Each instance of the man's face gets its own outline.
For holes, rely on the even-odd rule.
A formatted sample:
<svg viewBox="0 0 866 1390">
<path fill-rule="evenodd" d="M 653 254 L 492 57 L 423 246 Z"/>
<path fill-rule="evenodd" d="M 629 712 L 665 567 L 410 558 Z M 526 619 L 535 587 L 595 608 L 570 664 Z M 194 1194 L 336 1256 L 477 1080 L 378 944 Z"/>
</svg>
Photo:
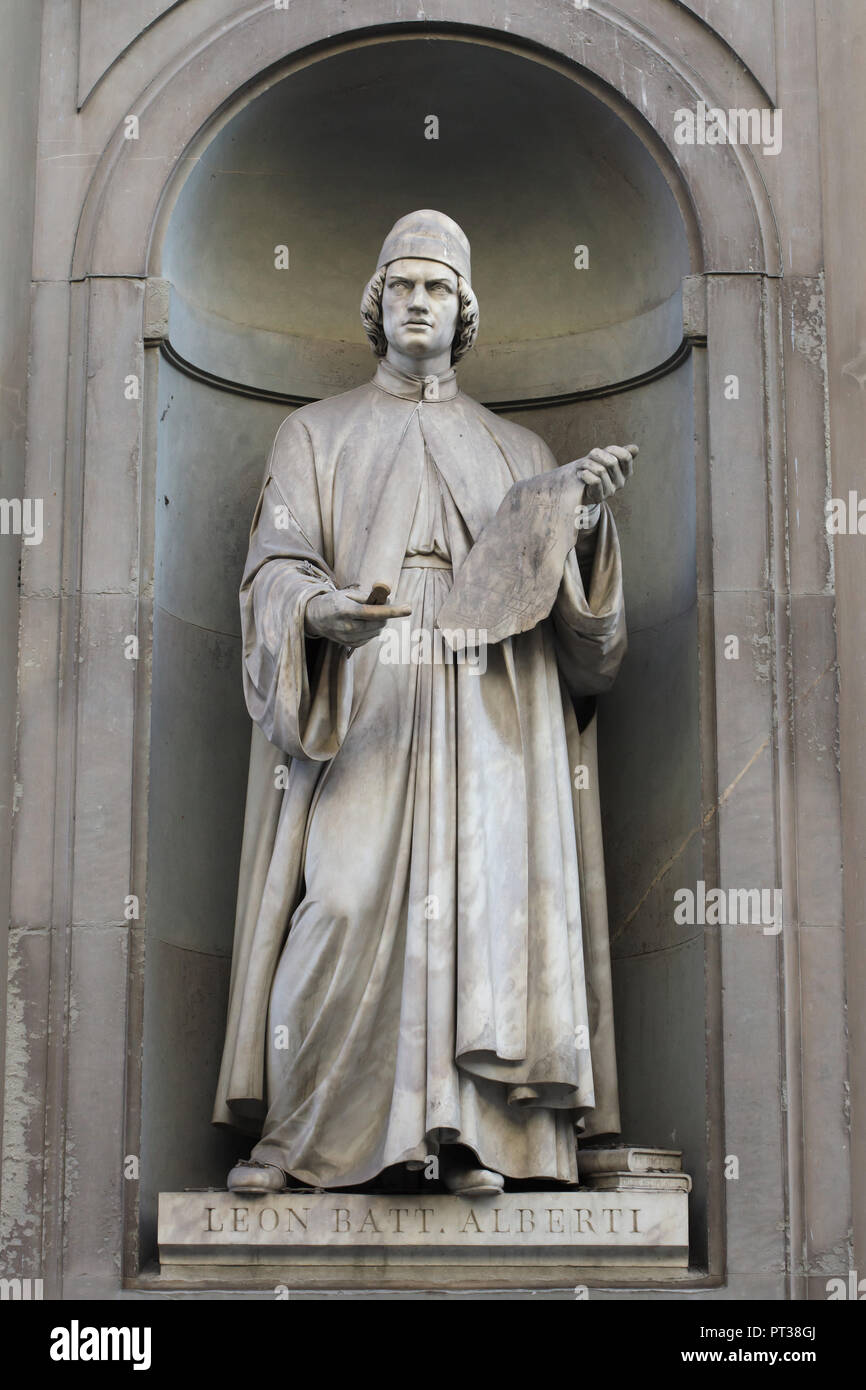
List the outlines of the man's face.
<svg viewBox="0 0 866 1390">
<path fill-rule="evenodd" d="M 434 357 L 450 349 L 457 329 L 459 310 L 456 273 L 444 264 L 430 260 L 402 259 L 388 265 L 382 298 L 383 328 L 389 344 L 408 356 L 416 358 Z"/>
</svg>

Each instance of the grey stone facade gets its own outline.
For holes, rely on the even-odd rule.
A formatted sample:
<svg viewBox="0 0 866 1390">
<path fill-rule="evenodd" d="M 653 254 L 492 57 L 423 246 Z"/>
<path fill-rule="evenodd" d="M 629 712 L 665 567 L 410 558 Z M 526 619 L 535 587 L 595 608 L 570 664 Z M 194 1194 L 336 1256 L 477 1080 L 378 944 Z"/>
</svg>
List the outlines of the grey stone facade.
<svg viewBox="0 0 866 1390">
<path fill-rule="evenodd" d="M 618 1029 L 625 1138 L 682 1148 L 691 1175 L 691 1268 L 647 1276 L 592 1269 L 584 1280 L 599 1298 L 825 1299 L 827 1279 L 865 1266 L 864 1227 L 863 844 L 866 540 L 826 531 L 824 503 L 862 487 L 865 267 L 857 249 L 865 190 L 856 151 L 866 120 L 853 39 L 866 25 L 860 0 L 426 1 L 338 0 L 7 0 L 0 12 L 4 187 L 0 314 L 3 369 L 2 498 L 44 499 L 42 544 L 0 535 L 0 914 L 11 921 L 3 977 L 2 1273 L 44 1280 L 47 1297 L 113 1298 L 167 1287 L 155 1261 L 158 1192 L 218 1185 L 242 1146 L 208 1126 L 224 1018 L 249 738 L 240 685 L 236 591 L 265 455 L 278 423 L 297 403 L 353 385 L 372 373 L 355 306 L 385 228 L 409 206 L 444 207 L 469 231 L 483 315 L 481 343 L 464 368 L 468 391 L 542 434 L 562 461 L 611 438 L 640 442 L 641 466 L 619 510 L 631 629 L 629 664 L 602 711 L 600 743 Z M 697 886 L 782 890 L 783 929 L 676 923 L 673 893 Z M 676 113 L 699 107 L 783 114 L 783 145 L 678 143 Z M 267 1282 L 204 1268 L 187 1288 L 260 1292 Z M 314 322 L 308 285 L 316 278 L 327 313 Z M 558 1288 L 565 1277 L 534 1272 L 528 1286 Z"/>
</svg>

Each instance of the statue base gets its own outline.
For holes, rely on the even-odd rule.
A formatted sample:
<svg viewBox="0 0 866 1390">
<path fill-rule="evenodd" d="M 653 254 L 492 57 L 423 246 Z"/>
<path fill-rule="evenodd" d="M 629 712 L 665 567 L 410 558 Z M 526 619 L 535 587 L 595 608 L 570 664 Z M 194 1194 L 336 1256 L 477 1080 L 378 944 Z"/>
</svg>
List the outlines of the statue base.
<svg viewBox="0 0 866 1390">
<path fill-rule="evenodd" d="M 680 1173 L 678 1183 L 639 1185 L 631 1174 L 625 1188 L 526 1191 L 472 1199 L 442 1194 L 349 1194 L 308 1190 L 250 1196 L 219 1190 L 200 1190 L 160 1194 L 158 1232 L 161 1275 L 193 1274 L 193 1267 L 245 1266 L 302 1277 L 305 1268 L 362 1269 L 372 1276 L 386 1267 L 392 1276 L 401 1265 L 416 1271 L 445 1265 L 472 1276 L 472 1283 L 489 1270 L 497 1280 L 532 1269 L 565 1271 L 569 1278 L 583 1269 L 601 1267 L 684 1269 L 688 1264 L 688 1194 Z"/>
</svg>

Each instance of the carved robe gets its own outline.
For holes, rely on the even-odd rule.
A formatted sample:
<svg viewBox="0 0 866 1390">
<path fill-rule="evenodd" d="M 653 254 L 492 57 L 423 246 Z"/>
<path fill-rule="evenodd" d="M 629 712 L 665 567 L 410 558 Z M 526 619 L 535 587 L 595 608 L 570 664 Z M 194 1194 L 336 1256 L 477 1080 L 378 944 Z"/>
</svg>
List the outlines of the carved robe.
<svg viewBox="0 0 866 1390">
<path fill-rule="evenodd" d="M 595 756 L 595 718 L 580 731 L 573 703 L 609 688 L 625 651 L 620 554 L 612 518 L 604 506 L 585 586 L 574 550 L 568 553 L 554 610 L 536 628 L 483 649 L 483 661 L 437 660 L 442 644 L 422 644 L 465 556 L 513 483 L 557 466 L 538 436 L 489 412 L 458 390 L 454 370 L 437 379 L 409 377 L 382 361 L 369 385 L 297 410 L 278 431 L 253 524 L 241 595 L 245 692 L 254 730 L 241 868 L 228 1021 L 214 1120 L 263 1134 L 252 1155 L 312 1184 L 331 1188 L 363 1183 L 397 1162 L 420 1163 L 444 1141 L 467 1144 L 483 1164 L 514 1178 L 577 1179 L 575 1134 L 615 1134 L 619 1127 L 606 909 Z M 389 583 L 393 602 L 411 605 L 410 641 L 373 640 L 353 652 L 304 634 L 305 609 L 312 596 L 357 583 L 366 592 L 377 582 Z M 274 768 L 290 761 L 287 787 L 276 789 Z M 574 787 L 576 767 L 588 768 L 588 788 Z"/>
</svg>

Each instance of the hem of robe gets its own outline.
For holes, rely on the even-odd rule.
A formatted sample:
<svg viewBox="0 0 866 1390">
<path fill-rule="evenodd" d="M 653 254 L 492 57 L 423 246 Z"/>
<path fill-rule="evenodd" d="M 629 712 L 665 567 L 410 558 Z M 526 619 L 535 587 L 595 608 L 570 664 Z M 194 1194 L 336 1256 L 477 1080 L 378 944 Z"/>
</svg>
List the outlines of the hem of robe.
<svg viewBox="0 0 866 1390">
<path fill-rule="evenodd" d="M 384 1164 L 374 1164 L 367 1170 L 341 1178 L 322 1179 L 319 1175 L 296 1164 L 292 1166 L 288 1157 L 280 1147 L 263 1142 L 255 1147 L 251 1156 L 257 1161 L 276 1165 L 289 1177 L 299 1180 L 310 1186 L 336 1192 L 344 1188 L 359 1186 L 371 1181 L 390 1168 L 402 1163 L 414 1171 L 425 1168 L 428 1157 L 438 1154 L 439 1149 L 447 1144 L 458 1144 L 471 1152 L 481 1167 L 502 1173 L 508 1181 L 554 1181 L 575 1187 L 578 1183 L 577 1147 L 574 1143 L 574 1158 L 571 1173 L 537 1171 L 527 1167 L 516 1172 L 511 1164 L 505 1164 L 488 1151 L 482 1152 L 478 1146 L 469 1142 L 459 1133 L 456 1139 L 446 1141 L 430 1139 L 425 1143 L 414 1146 Z"/>
<path fill-rule="evenodd" d="M 389 1168 L 402 1163 L 411 1171 L 422 1171 L 426 1166 L 426 1161 L 430 1154 L 426 1154 L 424 1158 L 410 1158 L 397 1159 L 372 1175 L 372 1178 L 330 1181 L 326 1184 L 307 1171 L 300 1168 L 287 1169 L 274 1158 L 259 1159 L 259 1161 L 271 1163 L 281 1168 L 287 1178 L 301 1182 L 306 1186 L 320 1188 L 326 1191 L 336 1192 L 362 1185 L 376 1177 Z M 569 1177 L 533 1172 L 503 1175 L 508 1182 L 530 1182 L 539 1181 L 560 1183 L 564 1188 L 580 1186 L 578 1172 L 575 1165 L 574 1177 Z M 479 1166 L 494 1171 L 501 1172 L 501 1168 L 495 1168 L 471 1145 L 459 1138 L 457 1142 L 472 1155 Z M 409 1155 L 416 1153 L 413 1148 Z M 458 1195 L 447 1193 L 443 1195 Z"/>
<path fill-rule="evenodd" d="M 576 1076 L 568 1079 L 549 1079 L 544 1075 L 545 1069 L 540 1063 L 530 1070 L 524 1057 L 513 1058 L 505 1057 L 488 1048 L 463 1050 L 456 1059 L 459 1070 L 476 1078 L 504 1085 L 507 1104 L 512 1106 L 575 1112 L 579 1115 L 595 1108 L 594 1091 Z M 563 1072 L 568 1070 L 567 1059 L 561 1059 Z M 519 1076 L 520 1072 L 527 1072 L 529 1076 Z M 509 1075 L 514 1075 L 518 1078 L 512 1081 Z"/>
<path fill-rule="evenodd" d="M 581 1109 L 563 1110 L 509 1102 L 505 1087 L 499 1097 L 505 1126 L 498 1137 L 489 1114 L 483 1114 L 485 1096 L 470 1096 L 464 1087 L 462 1094 L 466 1110 L 466 1122 L 460 1126 L 438 1126 L 427 1131 L 416 1143 L 390 1151 L 387 1142 L 365 1158 L 340 1172 L 315 1170 L 308 1154 L 302 1156 L 304 1141 L 288 1146 L 263 1137 L 251 1152 L 254 1159 L 275 1164 L 285 1172 L 316 1187 L 331 1190 L 365 1184 L 400 1162 L 420 1166 L 444 1144 L 460 1144 L 473 1152 L 482 1166 L 504 1174 L 507 1179 L 522 1181 L 535 1179 L 573 1184 L 578 1183 L 577 1140 L 576 1126 L 581 1120 Z M 518 1123 L 526 1135 L 522 1161 L 515 1158 L 514 1131 L 508 1132 L 508 1122 Z"/>
</svg>

